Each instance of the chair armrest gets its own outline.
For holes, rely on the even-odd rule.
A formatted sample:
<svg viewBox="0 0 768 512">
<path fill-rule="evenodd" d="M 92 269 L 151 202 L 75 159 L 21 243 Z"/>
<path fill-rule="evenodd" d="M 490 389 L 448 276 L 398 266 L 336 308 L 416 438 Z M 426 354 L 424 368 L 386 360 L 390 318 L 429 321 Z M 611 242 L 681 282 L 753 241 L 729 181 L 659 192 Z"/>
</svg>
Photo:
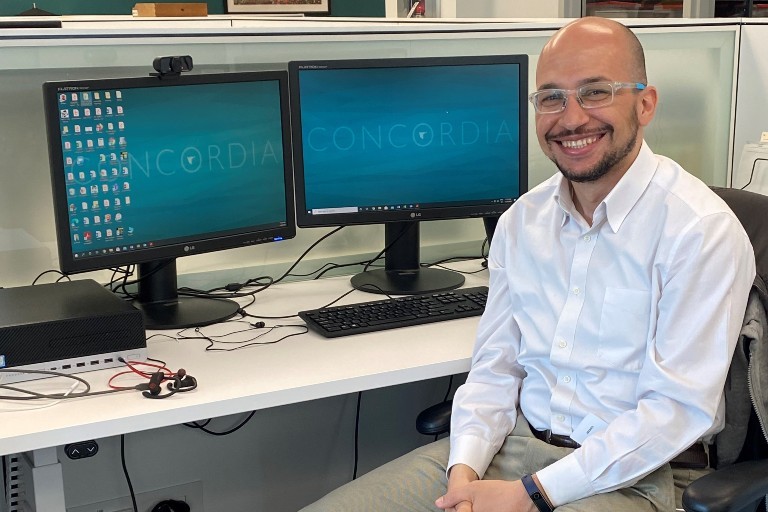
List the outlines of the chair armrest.
<svg viewBox="0 0 768 512">
<path fill-rule="evenodd" d="M 452 405 L 452 401 L 448 400 L 437 404 L 426 409 L 419 414 L 416 421 L 416 427 L 419 433 L 427 435 L 438 435 L 448 432 L 450 428 L 450 421 Z"/>
<path fill-rule="evenodd" d="M 684 492 L 682 500 L 684 510 L 688 512 L 734 512 L 742 510 L 755 510 L 756 505 L 750 508 L 746 508 L 749 504 L 757 503 L 768 494 L 768 459 L 738 463 L 715 471 L 691 483 Z"/>
</svg>

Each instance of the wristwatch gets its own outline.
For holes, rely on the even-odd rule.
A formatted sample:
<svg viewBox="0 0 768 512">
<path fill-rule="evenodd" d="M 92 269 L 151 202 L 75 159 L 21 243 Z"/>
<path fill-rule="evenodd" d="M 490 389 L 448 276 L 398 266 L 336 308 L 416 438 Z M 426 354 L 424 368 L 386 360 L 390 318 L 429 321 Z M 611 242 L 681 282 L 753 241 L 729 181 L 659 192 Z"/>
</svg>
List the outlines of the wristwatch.
<svg viewBox="0 0 768 512">
<path fill-rule="evenodd" d="M 526 474 L 522 476 L 521 480 L 530 498 L 536 507 L 541 512 L 553 512 L 553 510 L 545 499 L 543 494 L 540 490 L 530 474 Z"/>
</svg>

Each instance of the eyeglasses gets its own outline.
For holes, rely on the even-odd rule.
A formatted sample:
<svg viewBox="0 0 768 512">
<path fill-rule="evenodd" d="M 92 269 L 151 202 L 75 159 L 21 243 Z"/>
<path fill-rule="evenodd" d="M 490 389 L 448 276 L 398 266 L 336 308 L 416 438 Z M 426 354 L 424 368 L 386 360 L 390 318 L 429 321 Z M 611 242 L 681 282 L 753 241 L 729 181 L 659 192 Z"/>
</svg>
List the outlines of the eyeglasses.
<svg viewBox="0 0 768 512">
<path fill-rule="evenodd" d="M 587 109 L 604 107 L 612 104 L 617 90 L 623 89 L 644 90 L 647 86 L 641 83 L 609 82 L 597 82 L 584 85 L 575 89 L 543 89 L 529 94 L 529 99 L 538 114 L 553 114 L 562 112 L 566 108 L 568 97 L 571 93 L 575 93 L 578 102 L 582 108 Z"/>
</svg>

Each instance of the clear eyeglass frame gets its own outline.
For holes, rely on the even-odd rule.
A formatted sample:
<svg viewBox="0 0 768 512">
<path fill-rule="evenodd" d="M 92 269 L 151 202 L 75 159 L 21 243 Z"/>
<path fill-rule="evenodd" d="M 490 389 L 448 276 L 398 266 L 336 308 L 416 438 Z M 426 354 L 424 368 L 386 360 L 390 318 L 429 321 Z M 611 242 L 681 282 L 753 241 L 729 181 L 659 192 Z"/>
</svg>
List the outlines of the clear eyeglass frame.
<svg viewBox="0 0 768 512">
<path fill-rule="evenodd" d="M 601 108 L 612 104 L 617 91 L 622 89 L 645 90 L 647 85 L 637 82 L 615 82 L 595 82 L 586 84 L 574 89 L 544 89 L 533 92 L 528 97 L 537 113 L 542 114 L 556 114 L 565 110 L 569 95 L 573 93 L 581 107 L 585 109 Z"/>
</svg>

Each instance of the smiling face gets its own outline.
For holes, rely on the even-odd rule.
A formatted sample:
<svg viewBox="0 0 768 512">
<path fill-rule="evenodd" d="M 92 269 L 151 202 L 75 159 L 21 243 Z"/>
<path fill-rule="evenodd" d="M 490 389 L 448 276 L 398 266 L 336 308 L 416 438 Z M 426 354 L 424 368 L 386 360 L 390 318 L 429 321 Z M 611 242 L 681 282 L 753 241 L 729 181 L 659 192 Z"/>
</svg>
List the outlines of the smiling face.
<svg viewBox="0 0 768 512">
<path fill-rule="evenodd" d="M 536 114 L 536 129 L 539 142 L 544 152 L 557 166 L 565 177 L 574 182 L 591 182 L 606 181 L 615 184 L 627 170 L 636 157 L 642 143 L 642 130 L 651 120 L 655 111 L 656 91 L 652 86 L 643 91 L 628 89 L 617 89 L 612 105 L 585 110 L 578 102 L 574 94 L 570 94 L 564 111 L 556 114 Z M 615 21 L 599 18 L 583 18 L 561 29 L 546 45 L 538 62 L 536 78 L 537 89 L 574 89 L 592 82 L 646 82 L 641 48 L 630 32 Z"/>
</svg>

